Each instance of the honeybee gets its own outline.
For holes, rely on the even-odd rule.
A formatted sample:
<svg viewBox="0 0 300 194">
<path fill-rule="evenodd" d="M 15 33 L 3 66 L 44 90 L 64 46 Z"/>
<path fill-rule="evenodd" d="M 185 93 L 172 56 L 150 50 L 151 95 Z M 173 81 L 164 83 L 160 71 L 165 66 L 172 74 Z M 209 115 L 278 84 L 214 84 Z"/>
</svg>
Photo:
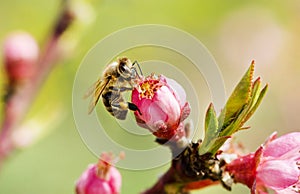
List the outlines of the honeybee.
<svg viewBox="0 0 300 194">
<path fill-rule="evenodd" d="M 88 95 L 94 94 L 89 107 L 88 113 L 90 114 L 93 110 L 97 104 L 101 96 L 104 105 L 109 113 L 117 119 L 124 120 L 126 117 L 128 110 L 137 111 L 141 114 L 137 106 L 131 102 L 127 102 L 124 98 L 123 93 L 127 91 L 131 91 L 133 88 L 136 80 L 140 78 L 140 76 L 137 71 L 134 65 L 137 64 L 142 77 L 142 72 L 140 66 L 136 60 L 133 64 L 127 57 L 123 57 L 118 59 L 118 61 L 108 64 L 104 71 L 102 75 L 92 87 L 93 87 L 91 91 Z"/>
</svg>

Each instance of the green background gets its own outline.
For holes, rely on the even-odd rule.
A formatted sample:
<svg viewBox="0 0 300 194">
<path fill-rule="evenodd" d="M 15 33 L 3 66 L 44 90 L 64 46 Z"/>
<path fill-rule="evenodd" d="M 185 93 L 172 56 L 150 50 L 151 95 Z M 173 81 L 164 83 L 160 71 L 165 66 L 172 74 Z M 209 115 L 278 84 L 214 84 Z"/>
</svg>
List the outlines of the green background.
<svg viewBox="0 0 300 194">
<path fill-rule="evenodd" d="M 0 172 L 0 194 L 57 194 L 74 193 L 74 183 L 89 163 L 95 163 L 97 159 L 85 146 L 78 133 L 72 115 L 72 87 L 77 69 L 86 53 L 95 43 L 109 34 L 128 26 L 143 24 L 163 24 L 173 26 L 188 32 L 199 39 L 210 51 L 215 58 L 223 75 L 226 90 L 228 95 L 250 64 L 252 59 L 256 59 L 256 75 L 261 75 L 263 83 L 269 83 L 270 88 L 261 106 L 251 120 L 247 123 L 252 129 L 237 134 L 237 140 L 242 141 L 250 151 L 254 151 L 273 131 L 278 131 L 279 135 L 292 131 L 298 131 L 300 108 L 299 99 L 300 67 L 299 62 L 300 4 L 298 0 L 278 1 L 257 0 L 251 1 L 229 0 L 228 1 L 218 0 L 209 1 L 195 0 L 182 1 L 176 0 L 153 1 L 141 0 L 104 0 L 100 1 L 73 1 L 89 6 L 90 10 L 84 10 L 79 12 L 81 20 L 65 35 L 67 49 L 75 40 L 77 43 L 66 59 L 57 66 L 46 81 L 31 109 L 26 120 L 35 119 L 45 123 L 50 115 L 54 115 L 52 122 L 39 130 L 45 131 L 43 137 L 29 147 L 16 152 L 7 160 Z M 60 1 L 20 0 L 12 0 L 8 1 L 0 0 L 0 43 L 11 31 L 23 30 L 32 34 L 42 46 L 60 7 Z M 159 175 L 163 173 L 168 166 L 151 170 L 141 171 L 120 170 L 123 178 L 122 193 L 126 194 L 137 193 L 152 185 Z M 228 193 L 220 186 L 213 186 L 194 193 Z M 199 99 L 201 119 L 210 100 L 203 91 L 204 98 Z M 233 193 L 244 193 L 249 192 L 247 188 L 241 185 L 233 185 Z M 5 81 L 5 74 L 2 64 L 0 70 L 0 86 L 4 89 Z M 149 50 L 140 50 L 139 55 L 130 57 L 142 58 L 150 55 Z M 99 69 L 95 70 L 101 72 L 104 66 L 99 65 Z M 0 89 L 0 94 L 4 95 L 4 90 Z M 0 107 L 4 107 L 2 101 Z M 90 23 L 86 22 L 91 19 Z"/>
</svg>

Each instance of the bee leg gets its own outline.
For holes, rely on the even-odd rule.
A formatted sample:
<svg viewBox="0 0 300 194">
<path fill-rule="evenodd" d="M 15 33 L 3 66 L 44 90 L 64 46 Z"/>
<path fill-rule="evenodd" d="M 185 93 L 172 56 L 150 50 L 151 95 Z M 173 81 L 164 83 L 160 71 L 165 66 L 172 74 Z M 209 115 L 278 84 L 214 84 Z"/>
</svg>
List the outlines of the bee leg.
<svg viewBox="0 0 300 194">
<path fill-rule="evenodd" d="M 128 91 L 132 91 L 133 89 L 133 87 L 121 87 L 120 90 L 120 92 Z"/>
<path fill-rule="evenodd" d="M 136 105 L 130 102 L 122 102 L 114 103 L 113 101 L 111 105 L 114 107 L 117 107 L 123 110 L 130 109 L 128 110 L 134 111 L 138 111 L 141 116 L 142 114 L 139 109 Z"/>
<path fill-rule="evenodd" d="M 111 86 L 108 88 L 113 91 L 120 92 L 130 91 L 133 90 L 133 87 L 121 87 L 119 88 Z"/>
<path fill-rule="evenodd" d="M 137 62 L 139 61 L 134 61 L 132 65 L 133 67 L 136 63 L 140 72 L 141 76 L 143 76 L 143 74 L 139 63 Z M 135 68 L 134 66 L 133 68 L 136 73 L 137 73 L 138 77 L 140 77 Z"/>
<path fill-rule="evenodd" d="M 134 111 L 138 111 L 141 116 L 142 114 L 139 109 L 135 104 L 128 102 L 127 101 L 128 105 L 128 109 Z"/>
</svg>

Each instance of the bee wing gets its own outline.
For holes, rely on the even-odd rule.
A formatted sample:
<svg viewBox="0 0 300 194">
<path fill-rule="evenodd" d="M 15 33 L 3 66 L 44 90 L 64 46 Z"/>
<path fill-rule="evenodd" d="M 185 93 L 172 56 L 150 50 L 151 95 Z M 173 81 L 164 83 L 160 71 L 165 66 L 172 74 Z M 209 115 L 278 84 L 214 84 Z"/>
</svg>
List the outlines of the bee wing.
<svg viewBox="0 0 300 194">
<path fill-rule="evenodd" d="M 100 78 L 90 89 L 86 94 L 84 97 L 87 97 L 93 94 L 94 94 L 89 106 L 88 113 L 89 115 L 92 112 L 99 100 L 101 95 L 102 95 L 103 92 L 107 85 L 110 81 L 110 79 L 107 79 L 104 83 Z"/>
<path fill-rule="evenodd" d="M 91 85 L 93 86 L 90 86 L 86 93 L 83 95 L 83 99 L 86 99 L 92 95 L 95 91 L 96 86 L 100 80 L 97 80 L 96 82 Z"/>
</svg>

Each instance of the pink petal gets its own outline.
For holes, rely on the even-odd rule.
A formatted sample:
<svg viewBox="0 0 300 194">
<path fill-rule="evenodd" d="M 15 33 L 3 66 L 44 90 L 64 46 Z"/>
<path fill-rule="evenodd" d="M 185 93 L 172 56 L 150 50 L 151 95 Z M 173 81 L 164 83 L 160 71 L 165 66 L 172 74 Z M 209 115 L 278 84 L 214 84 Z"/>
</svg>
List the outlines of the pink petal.
<svg viewBox="0 0 300 194">
<path fill-rule="evenodd" d="M 265 140 L 264 145 L 264 146 L 268 145 L 271 141 L 274 141 L 277 137 L 277 132 L 276 131 L 274 132 Z"/>
<path fill-rule="evenodd" d="M 287 188 L 287 189 L 276 191 L 276 194 L 299 194 L 299 192 L 297 192 L 291 188 Z"/>
<path fill-rule="evenodd" d="M 264 158 L 265 157 L 269 156 L 277 158 L 280 157 L 288 152 L 293 149 L 298 148 L 299 151 L 300 149 L 300 132 L 295 132 L 293 133 L 289 133 L 278 138 L 272 141 L 268 144 L 267 144 L 263 154 L 264 154 Z"/>
<path fill-rule="evenodd" d="M 147 122 L 151 121 L 151 113 L 150 113 L 148 108 L 152 105 L 150 104 L 153 104 L 152 100 L 143 98 L 143 99 L 140 100 L 137 106 L 138 106 L 142 114 L 142 115 L 137 114 L 139 117 L 147 123 Z"/>
<path fill-rule="evenodd" d="M 284 189 L 296 183 L 300 174 L 300 172 L 297 165 L 295 161 L 287 160 L 268 160 L 270 161 L 265 161 L 260 164 L 257 169 L 257 182 L 271 188 L 275 190 L 279 190 Z"/>
<path fill-rule="evenodd" d="M 110 185 L 106 182 L 102 182 L 97 180 L 91 180 L 91 182 L 88 182 L 90 183 L 86 185 L 86 187 L 85 192 L 81 194 L 101 194 L 99 193 L 104 194 L 114 194 L 111 189 Z"/>
<path fill-rule="evenodd" d="M 166 78 L 166 79 L 168 86 L 172 91 L 175 97 L 180 104 L 181 108 L 182 107 L 185 105 L 186 101 L 186 95 L 185 91 L 181 85 L 176 82 L 176 81 L 172 79 Z"/>
<path fill-rule="evenodd" d="M 153 101 L 157 102 L 157 104 L 168 116 L 169 114 L 168 120 L 167 122 L 172 125 L 173 124 L 177 123 L 179 120 L 181 112 L 178 102 L 175 97 L 170 91 L 168 87 L 164 86 L 162 86 L 156 93 L 153 99 Z"/>
<path fill-rule="evenodd" d="M 76 193 L 79 194 L 100 194 L 98 193 L 107 194 L 112 194 L 111 186 L 109 185 L 107 181 L 101 178 L 97 177 L 96 172 L 96 166 L 94 165 L 89 165 L 88 168 L 82 175 L 77 182 L 76 187 Z"/>
<path fill-rule="evenodd" d="M 144 113 L 150 117 L 146 120 L 147 125 L 151 126 L 155 126 L 154 125 L 157 121 L 161 121 L 166 122 L 168 118 L 168 116 L 161 108 L 157 102 L 153 102 L 147 107 L 147 111 L 148 112 Z"/>
<path fill-rule="evenodd" d="M 110 174 L 109 180 L 108 182 L 111 188 L 112 192 L 113 193 L 115 194 L 120 193 L 121 186 L 122 182 L 122 178 L 120 172 L 113 166 L 111 166 L 109 172 L 109 176 Z"/>
<path fill-rule="evenodd" d="M 297 146 L 296 148 L 290 150 L 280 157 L 280 159 L 284 160 L 286 159 L 290 160 L 297 161 L 300 163 L 300 150 Z"/>
<path fill-rule="evenodd" d="M 133 102 L 136 106 L 141 107 L 140 104 L 141 106 L 141 100 L 139 98 L 139 93 L 137 89 L 134 89 L 132 92 L 131 98 L 132 104 Z"/>
<path fill-rule="evenodd" d="M 294 185 L 290 187 L 283 190 L 278 190 L 277 189 L 276 194 L 299 194 L 300 188 L 300 176 L 298 182 Z"/>
</svg>

